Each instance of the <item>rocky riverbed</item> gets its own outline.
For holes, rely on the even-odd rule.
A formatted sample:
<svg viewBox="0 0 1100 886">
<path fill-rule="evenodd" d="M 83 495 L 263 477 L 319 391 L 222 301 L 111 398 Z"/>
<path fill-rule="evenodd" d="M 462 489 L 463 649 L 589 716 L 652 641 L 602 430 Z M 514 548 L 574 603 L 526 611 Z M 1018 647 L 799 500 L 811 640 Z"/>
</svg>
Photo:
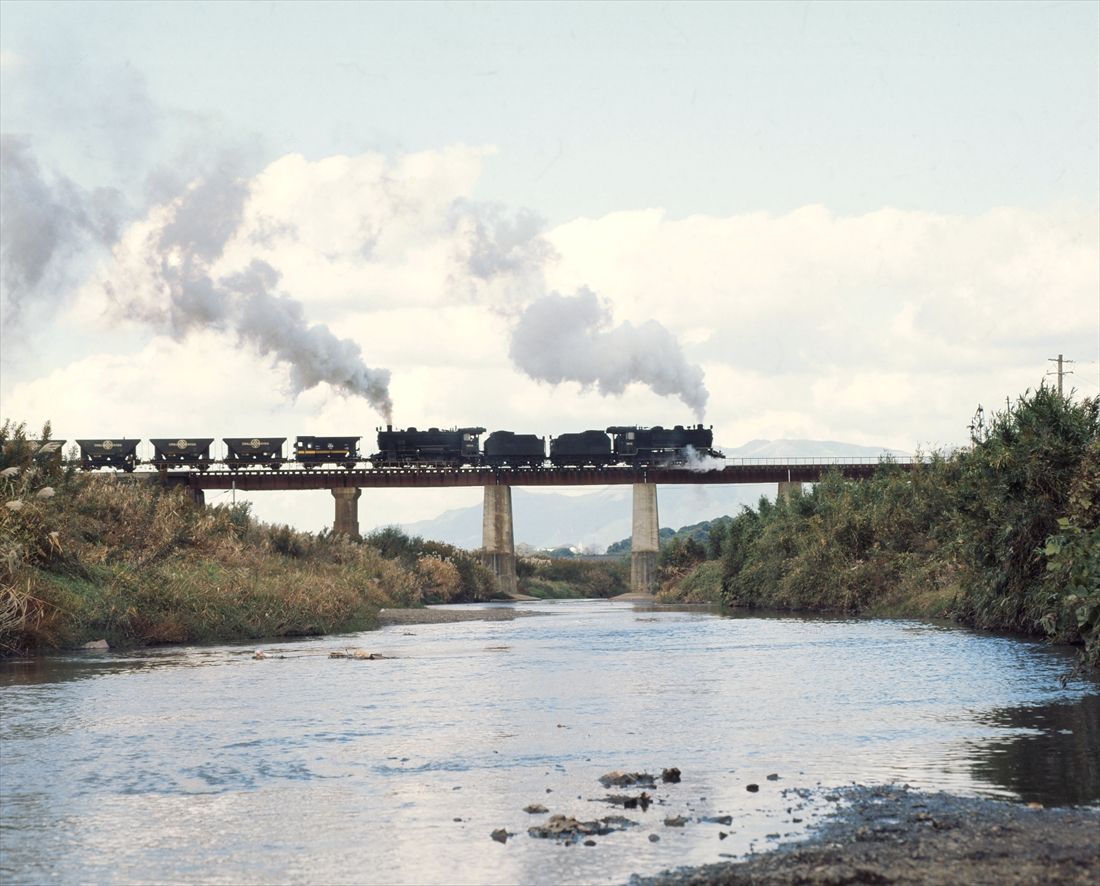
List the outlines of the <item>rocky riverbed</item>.
<svg viewBox="0 0 1100 886">
<path fill-rule="evenodd" d="M 630 886 L 724 886 L 728 884 L 929 884 L 947 886 L 963 884 L 1093 884 L 1100 880 L 1100 807 L 1048 808 L 989 799 L 963 798 L 943 793 L 923 793 L 903 787 L 852 787 L 824 794 L 837 808 L 803 841 L 740 861 L 665 872 L 657 877 L 632 877 Z"/>
</svg>

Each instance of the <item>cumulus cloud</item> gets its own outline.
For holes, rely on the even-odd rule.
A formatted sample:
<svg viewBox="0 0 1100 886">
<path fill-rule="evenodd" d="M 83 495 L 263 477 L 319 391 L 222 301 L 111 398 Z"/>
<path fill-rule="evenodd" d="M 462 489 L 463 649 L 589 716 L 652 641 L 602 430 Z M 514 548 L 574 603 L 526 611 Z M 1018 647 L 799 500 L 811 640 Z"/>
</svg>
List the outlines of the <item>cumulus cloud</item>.
<svg viewBox="0 0 1100 886">
<path fill-rule="evenodd" d="M 1097 288 L 1100 277 L 1100 219 L 1095 212 L 1039 212 L 1001 208 L 974 217 L 887 209 L 856 216 L 839 216 L 818 205 L 781 215 L 749 214 L 718 218 L 699 216 L 671 220 L 659 211 L 613 213 L 598 220 L 583 219 L 560 226 L 547 235 L 563 259 L 549 270 L 549 285 L 564 291 L 586 282 L 632 312 L 679 325 L 695 319 L 708 341 L 696 351 L 706 360 L 769 373 L 813 373 L 859 366 L 887 367 L 920 373 L 933 367 L 967 371 L 977 363 L 1011 366 L 1058 341 L 1065 352 L 1095 353 Z"/>
</svg>

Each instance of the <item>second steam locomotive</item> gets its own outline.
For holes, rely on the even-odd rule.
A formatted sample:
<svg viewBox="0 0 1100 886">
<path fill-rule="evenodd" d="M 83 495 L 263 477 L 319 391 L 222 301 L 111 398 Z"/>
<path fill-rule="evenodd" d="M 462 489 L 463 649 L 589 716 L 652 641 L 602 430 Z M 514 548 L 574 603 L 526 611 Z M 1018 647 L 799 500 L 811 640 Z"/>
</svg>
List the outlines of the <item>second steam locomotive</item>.
<svg viewBox="0 0 1100 886">
<path fill-rule="evenodd" d="M 226 455 L 219 463 L 233 471 L 250 468 L 277 470 L 287 465 L 308 469 L 336 465 L 350 470 L 367 462 L 376 469 L 490 467 L 496 469 L 537 469 L 545 467 L 672 466 L 687 464 L 694 456 L 721 457 L 713 448 L 713 432 L 709 427 L 677 425 L 673 428 L 624 426 L 562 434 L 547 441 L 545 437 L 502 430 L 491 432 L 482 445 L 480 438 L 486 429 L 479 427 L 394 430 L 391 425 L 377 432 L 378 451 L 366 457 L 359 452 L 359 436 L 299 436 L 294 440 L 292 458 L 284 457 L 285 437 L 223 438 Z M 219 462 L 211 457 L 212 438 L 157 439 L 151 440 L 154 451 L 153 466 L 162 471 L 177 468 L 205 470 Z M 81 450 L 81 466 L 87 470 L 105 468 L 132 472 L 138 463 L 136 451 L 139 439 L 76 440 Z"/>
</svg>

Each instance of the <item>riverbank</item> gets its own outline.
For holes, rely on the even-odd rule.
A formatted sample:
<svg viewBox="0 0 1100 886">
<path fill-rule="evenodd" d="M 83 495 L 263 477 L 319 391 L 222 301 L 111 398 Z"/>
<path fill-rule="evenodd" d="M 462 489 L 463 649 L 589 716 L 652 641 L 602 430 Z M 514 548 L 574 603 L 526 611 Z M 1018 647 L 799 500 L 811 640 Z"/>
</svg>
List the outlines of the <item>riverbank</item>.
<svg viewBox="0 0 1100 886">
<path fill-rule="evenodd" d="M 35 459 L 20 429 L 5 424 L 0 432 L 0 571 L 0 656 L 65 649 L 104 639 L 112 649 L 164 644 L 230 642 L 354 632 L 378 626 L 379 608 L 492 599 L 497 593 L 493 577 L 474 555 L 447 545 L 410 538 L 395 530 L 381 530 L 360 543 L 325 533 L 313 534 L 255 521 L 246 505 L 197 506 L 185 490 L 108 474 L 85 474 Z"/>
<path fill-rule="evenodd" d="M 736 884 L 821 884 L 860 883 L 925 884 L 932 886 L 967 886 L 981 884 L 1094 883 L 1100 867 L 1100 807 L 1047 809 L 1003 801 L 912 791 L 902 787 L 850 787 L 826 794 L 839 808 L 807 839 L 743 861 L 669 872 L 655 877 L 633 877 L 630 886 L 732 886 Z"/>
<path fill-rule="evenodd" d="M 884 461 L 873 477 L 857 482 L 832 473 L 806 489 L 776 500 L 762 498 L 757 506 L 712 527 L 705 544 L 675 539 L 662 549 L 660 563 L 664 580 L 659 599 L 666 601 L 713 601 L 731 608 L 843 613 L 890 617 L 945 618 L 967 627 L 1040 637 L 1081 646 L 1085 662 L 1100 667 L 1100 427 L 1100 403 L 1094 398 L 1077 402 L 1043 386 L 989 417 L 980 410 L 970 424 L 970 445 L 904 467 Z"/>
</svg>

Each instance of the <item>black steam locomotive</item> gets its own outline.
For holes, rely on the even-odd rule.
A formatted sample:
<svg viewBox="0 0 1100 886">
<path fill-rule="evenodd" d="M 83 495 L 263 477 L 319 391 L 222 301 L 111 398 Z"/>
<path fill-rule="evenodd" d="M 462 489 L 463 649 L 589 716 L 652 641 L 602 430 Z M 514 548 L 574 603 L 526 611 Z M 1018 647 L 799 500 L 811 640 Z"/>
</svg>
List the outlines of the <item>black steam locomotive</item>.
<svg viewBox="0 0 1100 886">
<path fill-rule="evenodd" d="M 385 467 L 433 466 L 452 467 L 475 466 L 480 464 L 479 436 L 485 432 L 485 428 L 473 427 L 444 430 L 437 428 L 419 431 L 414 427 L 395 431 L 389 425 L 385 430 L 378 430 L 378 451 L 369 459 L 376 468 Z"/>
<path fill-rule="evenodd" d="M 376 469 L 433 467 L 456 468 L 486 466 L 500 470 L 533 470 L 544 466 L 581 468 L 620 465 L 639 467 L 686 464 L 694 455 L 721 457 L 713 448 L 713 431 L 700 425 L 686 427 L 678 425 L 672 428 L 623 426 L 569 433 L 550 438 L 548 454 L 545 437 L 500 430 L 489 434 L 482 449 L 479 438 L 486 430 L 480 427 L 394 430 L 391 425 L 377 432 L 378 451 L 366 458 L 359 453 L 359 436 L 299 436 L 295 440 L 292 460 L 283 457 L 285 437 L 223 438 L 227 453 L 221 464 L 233 471 L 251 468 L 277 470 L 286 465 L 296 465 L 308 470 L 325 466 L 340 466 L 349 470 L 368 462 Z M 153 464 L 160 472 L 179 467 L 205 471 L 216 462 L 209 453 L 213 438 L 177 439 L 151 439 L 154 450 Z M 137 464 L 137 439 L 77 440 L 81 450 L 81 465 L 86 470 L 105 468 L 132 471 Z"/>
</svg>

